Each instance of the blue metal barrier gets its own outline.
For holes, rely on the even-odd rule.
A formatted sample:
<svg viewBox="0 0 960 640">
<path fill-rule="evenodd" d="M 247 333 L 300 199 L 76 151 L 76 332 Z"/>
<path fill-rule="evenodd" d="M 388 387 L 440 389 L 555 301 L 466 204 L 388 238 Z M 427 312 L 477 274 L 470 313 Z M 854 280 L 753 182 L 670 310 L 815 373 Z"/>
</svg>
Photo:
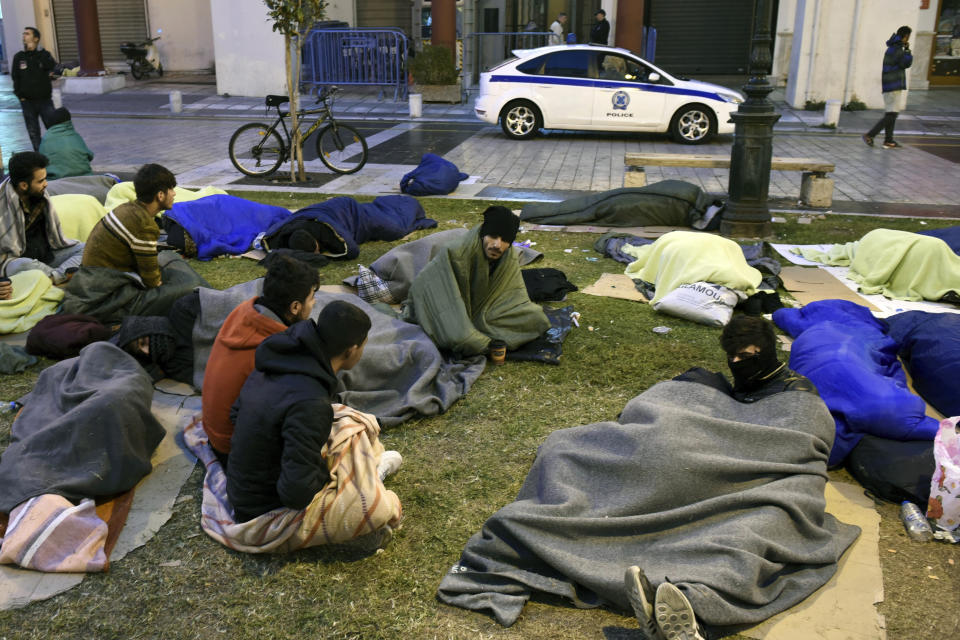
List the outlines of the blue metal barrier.
<svg viewBox="0 0 960 640">
<path fill-rule="evenodd" d="M 382 89 L 393 87 L 395 100 L 406 98 L 408 90 L 406 64 L 409 43 L 405 34 L 398 29 L 313 29 L 305 36 L 302 52 L 302 67 L 301 82 L 318 90 L 325 85 L 339 85 L 378 86 Z"/>
<path fill-rule="evenodd" d="M 654 63 L 657 37 L 657 29 L 654 27 L 645 27 L 643 29 L 643 38 L 642 45 L 643 51 L 640 55 L 649 62 Z"/>
</svg>

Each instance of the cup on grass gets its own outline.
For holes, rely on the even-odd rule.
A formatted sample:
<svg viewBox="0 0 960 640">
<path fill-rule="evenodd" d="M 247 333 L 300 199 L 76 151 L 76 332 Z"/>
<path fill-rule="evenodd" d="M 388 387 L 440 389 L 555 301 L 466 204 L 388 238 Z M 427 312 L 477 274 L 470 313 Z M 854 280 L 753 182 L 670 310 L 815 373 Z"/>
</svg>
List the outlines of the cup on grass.
<svg viewBox="0 0 960 640">
<path fill-rule="evenodd" d="M 489 344 L 488 355 L 492 364 L 497 365 L 501 365 L 505 363 L 506 347 L 506 343 L 501 340 L 492 340 Z"/>
</svg>

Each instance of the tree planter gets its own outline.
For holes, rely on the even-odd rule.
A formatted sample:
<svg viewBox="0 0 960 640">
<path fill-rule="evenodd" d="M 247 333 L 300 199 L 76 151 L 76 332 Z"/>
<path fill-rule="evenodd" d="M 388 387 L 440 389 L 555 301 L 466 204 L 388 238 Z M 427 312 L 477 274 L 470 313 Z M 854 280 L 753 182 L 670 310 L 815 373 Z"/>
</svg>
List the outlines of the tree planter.
<svg viewBox="0 0 960 640">
<path fill-rule="evenodd" d="M 457 104 L 461 102 L 461 90 L 459 82 L 458 83 L 447 85 L 424 85 L 416 84 L 412 87 L 411 92 L 422 94 L 424 102 L 431 103 L 450 103 Z"/>
</svg>

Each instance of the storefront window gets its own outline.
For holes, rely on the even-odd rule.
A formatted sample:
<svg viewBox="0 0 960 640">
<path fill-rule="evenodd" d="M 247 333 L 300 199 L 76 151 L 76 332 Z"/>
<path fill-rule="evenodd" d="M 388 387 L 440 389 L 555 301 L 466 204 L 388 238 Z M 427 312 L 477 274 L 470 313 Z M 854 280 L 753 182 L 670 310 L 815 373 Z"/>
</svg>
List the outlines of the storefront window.
<svg viewBox="0 0 960 640">
<path fill-rule="evenodd" d="M 931 67 L 930 74 L 931 80 L 938 78 L 949 78 L 960 81 L 960 0 L 943 0 L 934 43 L 933 61 Z"/>
</svg>

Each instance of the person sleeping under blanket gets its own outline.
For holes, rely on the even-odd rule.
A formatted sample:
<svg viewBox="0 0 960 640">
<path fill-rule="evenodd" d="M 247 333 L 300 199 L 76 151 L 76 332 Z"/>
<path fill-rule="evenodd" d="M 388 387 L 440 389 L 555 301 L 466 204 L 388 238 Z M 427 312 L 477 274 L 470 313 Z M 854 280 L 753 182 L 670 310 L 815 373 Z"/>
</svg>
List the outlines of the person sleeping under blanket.
<svg viewBox="0 0 960 640">
<path fill-rule="evenodd" d="M 484 213 L 484 223 L 444 247 L 413 280 L 402 310 L 403 319 L 420 325 L 439 348 L 461 356 L 470 356 L 485 353 L 492 339 L 501 340 L 512 350 L 538 337 L 551 326 L 542 308 L 530 301 L 521 273 L 516 252 L 509 250 L 519 230 L 519 220 L 507 207 L 491 206 Z"/>
</svg>

